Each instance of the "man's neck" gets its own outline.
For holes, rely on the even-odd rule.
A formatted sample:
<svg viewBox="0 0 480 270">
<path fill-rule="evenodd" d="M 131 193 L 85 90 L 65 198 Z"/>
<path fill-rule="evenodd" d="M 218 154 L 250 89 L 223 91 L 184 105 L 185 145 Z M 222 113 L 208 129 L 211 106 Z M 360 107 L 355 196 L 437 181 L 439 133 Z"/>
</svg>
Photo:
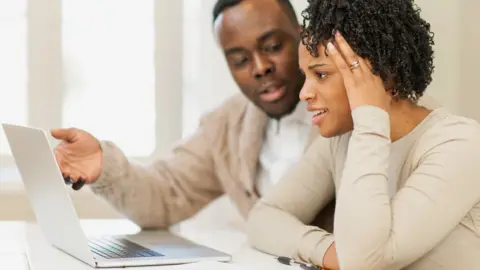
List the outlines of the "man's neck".
<svg viewBox="0 0 480 270">
<path fill-rule="evenodd" d="M 284 118 L 294 113 L 297 108 L 300 101 L 293 105 L 284 113 L 280 115 L 276 115 L 268 114 L 267 112 L 267 116 L 272 120 L 280 121 Z"/>
<path fill-rule="evenodd" d="M 307 113 L 308 113 L 306 106 L 302 106 L 301 101 L 299 101 L 286 113 L 278 117 L 269 116 L 270 120 L 271 121 L 275 123 L 275 132 L 277 135 L 280 133 L 281 123 L 286 122 L 284 121 L 290 122 L 290 120 L 294 120 L 293 121 L 297 120 L 304 121 L 308 117 Z"/>
</svg>

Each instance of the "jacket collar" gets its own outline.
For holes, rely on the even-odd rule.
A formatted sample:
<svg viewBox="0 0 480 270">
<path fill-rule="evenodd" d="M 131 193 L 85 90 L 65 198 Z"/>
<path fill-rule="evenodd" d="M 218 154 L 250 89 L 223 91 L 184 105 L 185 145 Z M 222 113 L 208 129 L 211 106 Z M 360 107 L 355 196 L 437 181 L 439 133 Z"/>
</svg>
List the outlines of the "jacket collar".
<svg viewBox="0 0 480 270">
<path fill-rule="evenodd" d="M 249 102 L 247 106 L 243 119 L 241 121 L 241 130 L 239 136 L 239 148 L 240 178 L 246 190 L 250 193 L 258 196 L 258 192 L 255 190 L 259 156 L 264 141 L 264 137 L 267 125 L 270 120 L 266 114 L 251 102 Z M 294 121 L 301 121 L 305 123 L 311 123 L 311 118 L 306 110 L 305 106 L 300 103 L 294 112 L 285 119 L 281 120 Z M 305 149 L 308 147 L 319 134 L 318 127 L 312 126 Z"/>
<path fill-rule="evenodd" d="M 264 138 L 265 131 L 268 120 L 268 116 L 251 102 L 247 106 L 242 125 L 242 129 L 239 137 L 240 139 L 239 144 L 240 174 L 241 180 L 250 194 L 258 196 L 258 193 L 255 189 L 255 185 L 258 162 L 259 157 Z"/>
</svg>

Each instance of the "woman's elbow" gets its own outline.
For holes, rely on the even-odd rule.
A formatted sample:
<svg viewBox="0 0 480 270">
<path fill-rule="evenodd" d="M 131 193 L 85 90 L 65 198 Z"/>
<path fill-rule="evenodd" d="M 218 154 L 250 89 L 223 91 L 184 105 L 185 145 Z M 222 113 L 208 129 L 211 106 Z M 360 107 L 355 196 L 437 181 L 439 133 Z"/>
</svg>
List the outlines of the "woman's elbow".
<svg viewBox="0 0 480 270">
<path fill-rule="evenodd" d="M 296 249 L 296 245 L 301 237 L 305 229 L 305 225 L 300 222 L 295 216 L 285 211 L 271 205 L 262 200 L 260 200 L 250 212 L 247 218 L 247 225 L 246 227 L 249 244 L 253 247 L 263 252 L 277 256 L 290 256 L 294 255 Z"/>
<path fill-rule="evenodd" d="M 360 258 L 352 257 L 349 258 L 341 259 L 339 257 L 339 263 L 340 269 L 345 270 L 373 270 L 377 268 L 372 268 L 372 266 L 367 261 Z"/>
<path fill-rule="evenodd" d="M 290 248 L 288 244 L 286 243 L 279 242 L 279 236 L 284 229 L 281 225 L 277 226 L 278 219 L 277 210 L 263 201 L 259 201 L 250 212 L 247 218 L 247 225 L 246 227 L 249 244 L 254 248 L 266 253 L 279 256 L 285 256 L 286 252 L 285 249 L 286 247 Z"/>
<path fill-rule="evenodd" d="M 338 258 L 340 266 L 342 270 L 379 270 L 392 269 L 385 266 L 384 258 L 375 253 L 367 253 L 360 251 L 358 252 L 351 252 L 347 254 L 339 254 Z"/>
<path fill-rule="evenodd" d="M 263 219 L 264 214 L 262 213 L 265 209 L 265 206 L 260 200 L 250 211 L 247 218 L 247 224 L 246 228 L 248 240 L 251 246 L 256 248 L 261 249 L 262 245 L 262 235 L 264 235 L 264 231 L 266 226 L 264 218 Z"/>
</svg>

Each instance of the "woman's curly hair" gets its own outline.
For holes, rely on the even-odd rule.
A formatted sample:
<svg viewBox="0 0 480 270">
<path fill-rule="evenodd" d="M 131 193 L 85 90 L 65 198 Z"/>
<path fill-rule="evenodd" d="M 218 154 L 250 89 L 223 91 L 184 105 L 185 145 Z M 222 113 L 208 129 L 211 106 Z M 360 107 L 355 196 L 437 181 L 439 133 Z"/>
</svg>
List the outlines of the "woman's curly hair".
<svg viewBox="0 0 480 270">
<path fill-rule="evenodd" d="M 430 30 L 430 25 L 420 17 L 420 9 L 410 0 L 308 0 L 309 6 L 302 12 L 303 20 L 302 42 L 307 48 L 311 55 L 317 57 L 317 49 L 320 44 L 325 46 L 327 41 L 333 36 L 334 30 L 340 31 L 354 51 L 362 58 L 366 58 L 371 62 L 374 74 L 379 75 L 386 82 L 393 79 L 394 83 L 394 93 L 398 99 L 409 99 L 416 101 L 420 98 L 431 81 L 434 68 L 433 63 L 433 34 Z"/>
</svg>

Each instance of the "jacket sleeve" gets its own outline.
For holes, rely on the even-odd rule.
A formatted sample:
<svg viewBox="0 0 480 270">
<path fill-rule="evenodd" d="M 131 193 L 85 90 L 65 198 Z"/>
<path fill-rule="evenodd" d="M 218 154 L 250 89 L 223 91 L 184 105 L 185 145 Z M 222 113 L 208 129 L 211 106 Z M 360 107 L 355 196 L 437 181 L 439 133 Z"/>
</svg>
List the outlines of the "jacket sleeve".
<svg viewBox="0 0 480 270">
<path fill-rule="evenodd" d="M 117 210 L 126 216 L 142 228 L 164 228 L 188 218 L 214 199 L 223 194 L 223 189 L 215 174 L 212 153 L 212 134 L 222 127 L 225 117 L 214 117 L 215 112 L 202 119 L 200 126 L 194 135 L 174 148 L 166 157 L 157 160 L 147 166 L 134 163 L 128 159 L 120 149 L 111 142 L 102 140 L 101 145 L 103 152 L 103 168 L 100 178 L 90 186 L 92 191 L 107 200 Z"/>
</svg>

